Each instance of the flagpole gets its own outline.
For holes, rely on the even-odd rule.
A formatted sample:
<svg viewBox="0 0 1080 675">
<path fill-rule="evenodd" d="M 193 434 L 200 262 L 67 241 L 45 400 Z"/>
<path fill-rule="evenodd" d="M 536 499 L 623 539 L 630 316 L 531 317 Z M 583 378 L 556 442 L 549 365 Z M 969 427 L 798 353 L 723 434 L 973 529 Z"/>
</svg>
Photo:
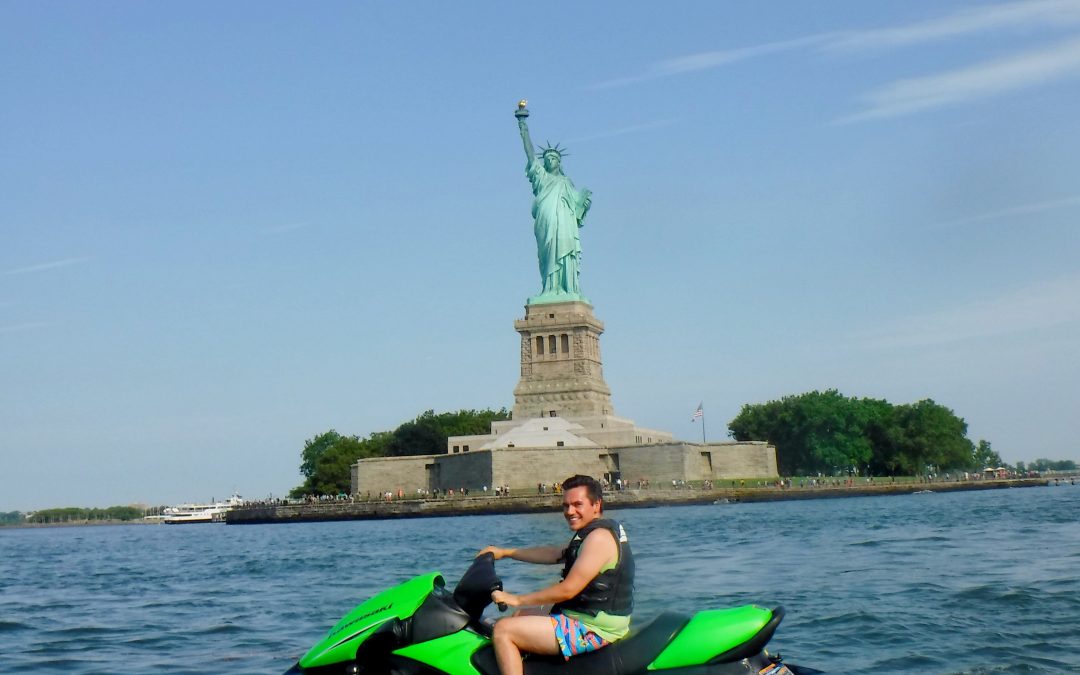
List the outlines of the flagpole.
<svg viewBox="0 0 1080 675">
<path fill-rule="evenodd" d="M 706 434 L 704 413 L 703 406 L 703 402 L 701 402 L 693 414 L 691 420 L 693 422 L 700 418 L 701 418 L 702 422 L 702 440 L 703 446 L 706 442 Z"/>
</svg>

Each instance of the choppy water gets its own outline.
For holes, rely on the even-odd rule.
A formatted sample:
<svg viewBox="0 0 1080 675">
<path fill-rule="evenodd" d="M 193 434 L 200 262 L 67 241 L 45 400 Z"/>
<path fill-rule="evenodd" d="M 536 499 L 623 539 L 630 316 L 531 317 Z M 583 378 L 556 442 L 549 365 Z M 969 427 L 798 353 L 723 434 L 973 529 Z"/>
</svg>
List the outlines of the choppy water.
<svg viewBox="0 0 1080 675">
<path fill-rule="evenodd" d="M 876 672 L 985 673 L 1080 672 L 1080 485 L 981 492 L 629 510 L 610 514 L 627 524 L 638 565 L 637 617 L 641 620 L 667 607 L 691 610 L 748 603 L 786 605 L 788 615 L 770 646 L 792 661 L 839 673 Z M 0 530 L 0 672 L 119 673 L 281 673 L 355 603 L 416 573 L 440 568 L 453 583 L 476 550 L 487 544 L 563 543 L 567 535 L 559 514 L 255 526 L 125 526 Z M 535 590 L 557 570 L 506 561 L 499 566 L 508 590 Z"/>
</svg>

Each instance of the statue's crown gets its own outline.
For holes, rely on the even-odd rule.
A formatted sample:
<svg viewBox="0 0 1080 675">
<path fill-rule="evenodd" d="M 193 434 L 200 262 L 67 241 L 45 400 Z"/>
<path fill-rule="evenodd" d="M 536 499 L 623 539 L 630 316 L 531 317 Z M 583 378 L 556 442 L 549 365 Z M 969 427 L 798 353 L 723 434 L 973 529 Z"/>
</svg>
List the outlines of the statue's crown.
<svg viewBox="0 0 1080 675">
<path fill-rule="evenodd" d="M 562 148 L 557 142 L 553 147 L 548 141 L 545 146 L 538 149 L 542 157 L 550 153 L 553 153 L 561 158 L 569 155 L 566 148 Z"/>
</svg>

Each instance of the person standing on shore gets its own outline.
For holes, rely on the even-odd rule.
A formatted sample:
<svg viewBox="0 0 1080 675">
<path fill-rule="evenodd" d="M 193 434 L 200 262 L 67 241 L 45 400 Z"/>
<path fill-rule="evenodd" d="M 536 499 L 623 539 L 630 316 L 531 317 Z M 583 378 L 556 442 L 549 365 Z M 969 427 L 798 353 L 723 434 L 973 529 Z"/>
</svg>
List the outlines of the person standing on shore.
<svg viewBox="0 0 1080 675">
<path fill-rule="evenodd" d="M 596 650 L 628 634 L 633 603 L 634 563 L 625 529 L 615 521 L 602 518 L 602 487 L 595 478 L 576 474 L 562 483 L 563 515 L 574 535 L 567 546 L 544 546 L 510 549 L 488 546 L 477 554 L 492 553 L 496 559 L 507 558 L 537 564 L 563 564 L 562 579 L 557 583 L 533 593 L 518 595 L 503 591 L 493 591 L 492 600 L 515 608 L 552 606 L 548 615 L 520 614 L 498 620 L 494 626 L 493 641 L 500 672 L 504 675 L 518 675 L 523 672 L 522 652 L 552 655 L 561 654 L 567 659 L 574 655 Z"/>
</svg>

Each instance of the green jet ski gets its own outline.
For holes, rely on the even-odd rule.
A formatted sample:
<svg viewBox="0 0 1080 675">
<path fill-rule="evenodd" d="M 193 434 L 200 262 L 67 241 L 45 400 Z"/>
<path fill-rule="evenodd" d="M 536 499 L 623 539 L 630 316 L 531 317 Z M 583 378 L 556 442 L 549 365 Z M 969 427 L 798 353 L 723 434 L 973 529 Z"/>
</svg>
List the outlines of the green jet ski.
<svg viewBox="0 0 1080 675">
<path fill-rule="evenodd" d="M 338 675 L 370 673 L 400 675 L 499 675 L 491 639 L 491 624 L 482 619 L 483 610 L 491 603 L 491 591 L 502 589 L 490 552 L 477 557 L 451 594 L 439 572 L 417 576 L 362 603 L 340 620 L 320 642 L 308 651 L 285 675 Z M 685 675 L 757 674 L 762 675 L 808 675 L 822 671 L 783 663 L 778 655 L 771 655 L 764 649 L 785 614 L 782 607 L 770 609 L 750 605 L 734 608 L 702 611 L 691 616 L 667 610 L 617 642 L 596 651 L 570 658 L 527 655 L 524 662 L 526 675 L 627 675 L 652 672 Z"/>
</svg>

